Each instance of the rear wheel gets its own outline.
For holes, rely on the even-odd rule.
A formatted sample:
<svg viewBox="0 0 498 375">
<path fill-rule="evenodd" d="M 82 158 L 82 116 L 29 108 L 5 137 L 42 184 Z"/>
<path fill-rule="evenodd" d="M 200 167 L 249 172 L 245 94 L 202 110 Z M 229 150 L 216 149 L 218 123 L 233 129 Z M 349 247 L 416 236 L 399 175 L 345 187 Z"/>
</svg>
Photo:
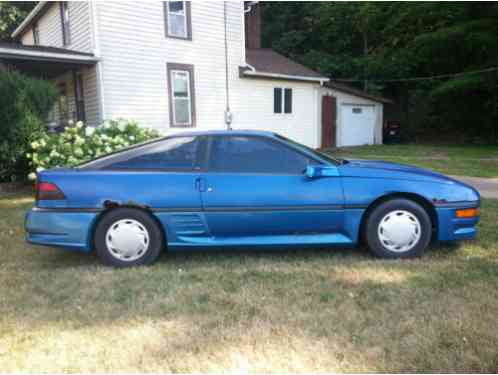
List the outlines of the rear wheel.
<svg viewBox="0 0 498 375">
<path fill-rule="evenodd" d="M 147 213 L 139 209 L 127 208 L 118 208 L 107 213 L 97 225 L 94 237 L 94 241 L 97 253 L 100 258 L 105 264 L 117 267 L 126 267 L 151 264 L 157 259 L 163 247 L 163 238 L 161 229 L 154 219 Z"/>
<path fill-rule="evenodd" d="M 417 203 L 407 199 L 394 199 L 385 202 L 376 207 L 368 216 L 366 221 L 364 237 L 370 250 L 377 256 L 385 258 L 401 258 L 412 257 L 421 255 L 428 245 L 430 241 L 432 233 L 432 226 L 430 218 L 425 210 Z"/>
</svg>

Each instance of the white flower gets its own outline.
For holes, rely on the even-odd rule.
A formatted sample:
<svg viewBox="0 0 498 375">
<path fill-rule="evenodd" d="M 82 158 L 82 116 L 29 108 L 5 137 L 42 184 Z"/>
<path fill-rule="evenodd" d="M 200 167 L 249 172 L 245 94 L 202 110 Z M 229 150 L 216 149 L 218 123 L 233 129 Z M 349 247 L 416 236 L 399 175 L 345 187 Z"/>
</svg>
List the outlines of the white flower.
<svg viewBox="0 0 498 375">
<path fill-rule="evenodd" d="M 84 125 L 82 121 L 78 121 L 76 124 L 76 127 L 79 129 L 81 129 Z"/>
<path fill-rule="evenodd" d="M 135 136 L 131 135 L 130 137 L 129 135 L 129 140 L 134 141 L 135 140 Z"/>
<path fill-rule="evenodd" d="M 40 173 L 41 172 L 46 169 L 42 168 L 44 167 L 38 167 L 37 169 L 36 167 L 36 172 Z"/>
<path fill-rule="evenodd" d="M 111 147 L 107 146 L 105 149 L 106 154 L 107 153 L 110 153 L 112 151 Z"/>
<path fill-rule="evenodd" d="M 82 137 L 76 136 L 75 139 L 75 145 L 80 146 L 84 144 L 85 142 L 85 141 Z"/>
<path fill-rule="evenodd" d="M 68 125 L 72 126 L 74 123 L 74 121 L 73 120 L 69 120 L 68 123 Z"/>
<path fill-rule="evenodd" d="M 35 180 L 37 176 L 36 175 L 34 172 L 31 172 L 30 174 L 29 172 L 28 179 L 33 181 L 34 180 Z"/>
<path fill-rule="evenodd" d="M 82 149 L 81 148 L 77 148 L 74 150 L 74 154 L 79 157 L 83 156 L 83 154 L 84 154 Z"/>
<path fill-rule="evenodd" d="M 121 132 L 125 131 L 127 123 L 126 125 L 126 122 L 122 121 L 121 121 L 118 124 L 118 128 Z"/>
<path fill-rule="evenodd" d="M 91 127 L 86 127 L 85 130 L 85 135 L 88 137 L 92 136 L 94 134 L 95 130 L 95 128 Z"/>
<path fill-rule="evenodd" d="M 37 143 L 36 141 L 31 143 L 31 147 L 35 150 L 39 147 L 38 141 Z"/>
<path fill-rule="evenodd" d="M 46 141 L 43 139 L 41 139 L 40 142 L 41 147 L 45 147 L 46 145 Z"/>
</svg>

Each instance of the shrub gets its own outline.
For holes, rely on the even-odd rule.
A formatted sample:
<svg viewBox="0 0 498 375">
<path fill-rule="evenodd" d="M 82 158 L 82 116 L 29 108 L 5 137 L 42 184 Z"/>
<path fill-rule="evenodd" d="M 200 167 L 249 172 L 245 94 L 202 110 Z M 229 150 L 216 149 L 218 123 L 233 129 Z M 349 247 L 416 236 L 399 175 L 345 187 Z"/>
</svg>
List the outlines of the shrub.
<svg viewBox="0 0 498 375">
<path fill-rule="evenodd" d="M 121 119 L 106 121 L 99 127 L 85 127 L 83 123 L 79 122 L 73 127 L 66 127 L 63 133 L 55 134 L 51 134 L 45 133 L 36 140 L 31 143 L 31 151 L 27 154 L 31 167 L 31 172 L 28 177 L 31 179 L 36 179 L 36 173 L 48 168 L 67 166 L 72 166 L 112 152 L 128 146 L 158 137 L 159 133 L 154 130 L 139 127 L 136 122 Z"/>
<path fill-rule="evenodd" d="M 0 181 L 13 181 L 20 177 L 25 178 L 28 164 L 25 156 L 31 140 L 42 132 L 45 126 L 45 121 L 57 98 L 57 90 L 51 83 L 46 81 L 24 76 L 15 72 L 0 72 Z"/>
</svg>

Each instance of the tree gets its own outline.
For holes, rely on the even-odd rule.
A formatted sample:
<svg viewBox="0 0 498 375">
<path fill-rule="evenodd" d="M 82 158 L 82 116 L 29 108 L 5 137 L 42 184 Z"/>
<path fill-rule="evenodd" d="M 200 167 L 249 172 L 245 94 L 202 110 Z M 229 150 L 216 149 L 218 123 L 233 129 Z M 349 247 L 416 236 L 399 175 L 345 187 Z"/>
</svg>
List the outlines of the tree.
<svg viewBox="0 0 498 375">
<path fill-rule="evenodd" d="M 475 74 L 470 72 L 498 66 L 498 3 L 379 2 L 375 3 L 359 2 L 325 2 L 320 3 L 294 3 L 290 5 L 279 3 L 263 3 L 263 43 L 334 79 L 350 79 L 352 84 L 371 92 L 394 96 L 397 103 L 404 103 L 404 122 L 412 124 L 415 131 L 433 129 L 440 134 L 446 131 L 456 131 L 469 137 L 480 136 L 498 143 L 498 72 Z M 448 74 L 453 76 L 442 79 L 405 80 L 414 77 L 429 77 Z"/>
<path fill-rule="evenodd" d="M 0 1 L 0 42 L 10 42 L 11 38 L 10 35 L 26 16 L 34 7 L 36 4 L 36 2 L 23 1 L 18 2 Z"/>
</svg>

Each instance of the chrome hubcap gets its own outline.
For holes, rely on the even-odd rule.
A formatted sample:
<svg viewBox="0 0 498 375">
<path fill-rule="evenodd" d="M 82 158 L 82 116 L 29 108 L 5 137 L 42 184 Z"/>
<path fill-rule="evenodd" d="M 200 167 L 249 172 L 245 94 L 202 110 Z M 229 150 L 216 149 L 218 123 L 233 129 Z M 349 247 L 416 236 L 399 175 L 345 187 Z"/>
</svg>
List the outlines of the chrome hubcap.
<svg viewBox="0 0 498 375">
<path fill-rule="evenodd" d="M 116 258 L 123 261 L 133 261 L 138 259 L 146 253 L 149 247 L 149 234 L 146 228 L 138 221 L 131 219 L 124 219 L 116 222 L 109 227 L 106 234 L 106 245 L 111 255 Z"/>
<path fill-rule="evenodd" d="M 409 212 L 404 210 L 396 210 L 385 215 L 380 222 L 378 228 L 378 237 L 384 247 L 393 252 L 406 252 L 413 248 L 419 241 L 421 237 L 421 226 L 419 221 L 416 216 Z"/>
</svg>

